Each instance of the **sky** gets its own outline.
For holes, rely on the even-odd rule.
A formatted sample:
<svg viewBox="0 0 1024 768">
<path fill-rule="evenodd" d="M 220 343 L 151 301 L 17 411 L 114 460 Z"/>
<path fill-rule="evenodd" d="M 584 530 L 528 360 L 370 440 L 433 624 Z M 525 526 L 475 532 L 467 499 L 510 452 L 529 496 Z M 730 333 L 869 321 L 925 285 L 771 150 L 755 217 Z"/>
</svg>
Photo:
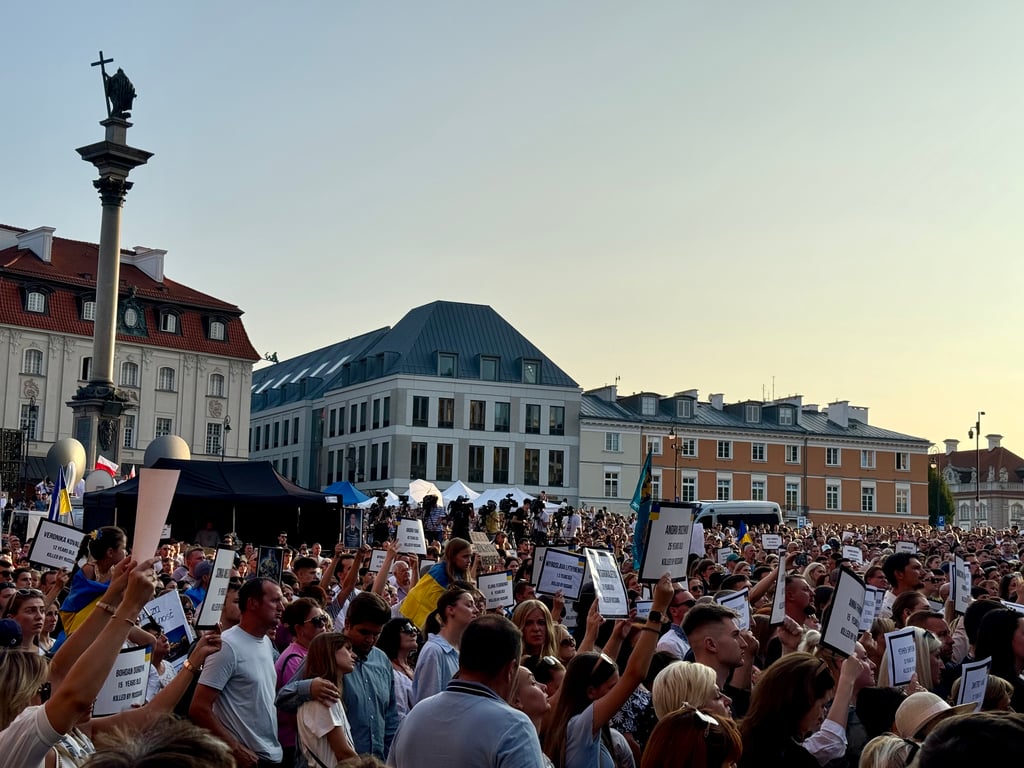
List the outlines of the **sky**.
<svg viewBox="0 0 1024 768">
<path fill-rule="evenodd" d="M 53 226 L 58 236 L 97 242 L 101 212 L 92 169 L 73 150 L 100 139 L 105 111 L 97 51 L 123 67 L 138 91 L 128 142 L 156 154 L 136 171 L 123 213 L 121 246 L 165 248 L 168 277 L 238 305 L 256 350 L 288 357 L 394 323 L 412 308 L 438 299 L 489 304 L 586 389 L 618 382 L 619 391 L 724 393 L 726 402 L 799 394 L 820 406 L 839 399 L 870 408 L 870 423 L 933 441 L 966 437 L 980 410 L 983 434 L 1002 433 L 1005 445 L 1024 456 L 1024 368 L 1018 361 L 1024 231 L 1024 47 L 1019 44 L 1024 5 L 1018 2 L 659 2 L 203 2 L 19 3 L 5 6 L 4 120 L 0 124 L 0 223 L 28 228 Z"/>
</svg>

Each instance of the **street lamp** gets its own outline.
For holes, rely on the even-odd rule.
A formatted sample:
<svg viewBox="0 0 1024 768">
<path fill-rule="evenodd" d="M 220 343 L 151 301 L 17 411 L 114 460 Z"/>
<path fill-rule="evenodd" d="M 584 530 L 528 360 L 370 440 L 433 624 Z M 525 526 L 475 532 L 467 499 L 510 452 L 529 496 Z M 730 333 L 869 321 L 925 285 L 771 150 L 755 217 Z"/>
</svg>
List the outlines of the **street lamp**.
<svg viewBox="0 0 1024 768">
<path fill-rule="evenodd" d="M 679 478 L 678 471 L 678 459 L 681 454 L 681 444 L 678 436 L 673 427 L 671 427 L 668 437 L 673 443 L 673 498 L 676 503 L 680 500 L 678 489 Z"/>
<path fill-rule="evenodd" d="M 937 460 L 933 455 L 930 461 L 929 467 L 932 475 L 929 479 L 930 483 L 934 484 L 935 488 L 935 520 L 937 525 L 940 516 L 939 513 L 939 496 L 938 467 Z"/>
<path fill-rule="evenodd" d="M 980 515 L 980 417 L 986 414 L 982 411 L 978 411 L 976 423 L 973 428 L 969 430 L 968 437 L 976 439 L 976 474 L 975 479 L 976 493 L 975 518 L 972 523 L 976 522 Z"/>
<path fill-rule="evenodd" d="M 225 459 L 227 437 L 232 429 L 230 425 L 230 416 L 225 416 L 223 424 L 223 434 L 221 444 L 221 462 L 223 463 Z"/>
</svg>

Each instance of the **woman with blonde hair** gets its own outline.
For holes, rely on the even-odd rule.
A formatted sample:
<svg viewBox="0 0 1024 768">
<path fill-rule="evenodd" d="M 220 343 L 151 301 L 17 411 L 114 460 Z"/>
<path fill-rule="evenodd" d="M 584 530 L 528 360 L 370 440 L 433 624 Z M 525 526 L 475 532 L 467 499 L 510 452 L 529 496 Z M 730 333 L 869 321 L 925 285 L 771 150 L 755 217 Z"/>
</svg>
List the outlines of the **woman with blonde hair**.
<svg viewBox="0 0 1024 768">
<path fill-rule="evenodd" d="M 551 614 L 546 605 L 539 600 L 531 599 L 520 603 L 513 612 L 511 620 L 522 633 L 523 637 L 523 657 L 559 656 L 558 636 L 555 631 L 554 624 Z"/>
<path fill-rule="evenodd" d="M 927 691 L 933 691 L 940 684 L 943 665 L 940 655 L 942 644 L 934 635 L 927 631 L 918 627 L 914 627 L 914 640 L 916 652 L 916 666 L 917 684 Z M 878 671 L 878 687 L 889 687 L 892 681 L 889 674 L 888 649 L 883 654 Z"/>
<path fill-rule="evenodd" d="M 827 570 L 825 565 L 819 562 L 812 562 L 806 566 L 802 574 L 803 577 L 812 588 L 819 586 L 822 584 L 827 576 Z"/>
<path fill-rule="evenodd" d="M 1014 688 L 1010 682 L 996 675 L 988 675 L 986 688 L 980 711 L 1013 711 L 1011 704 Z M 953 683 L 948 701 L 952 705 L 956 705 L 962 681 L 962 676 Z"/>
<path fill-rule="evenodd" d="M 48 664 L 46 660 L 33 651 L 15 648 L 0 650 L 0 680 L 4 684 L 3 695 L 0 695 L 0 731 L 4 730 L 31 702 L 46 682 L 49 674 Z"/>
<path fill-rule="evenodd" d="M 870 740 L 865 746 L 860 756 L 859 768 L 904 768 L 916 753 L 920 745 L 891 733 L 885 733 Z"/>
<path fill-rule="evenodd" d="M 721 692 L 717 684 L 717 675 L 713 669 L 701 663 L 678 661 L 669 665 L 655 677 L 651 693 L 655 713 L 660 720 L 687 704 L 697 708 L 711 712 L 727 718 L 731 718 L 731 699 Z"/>
</svg>

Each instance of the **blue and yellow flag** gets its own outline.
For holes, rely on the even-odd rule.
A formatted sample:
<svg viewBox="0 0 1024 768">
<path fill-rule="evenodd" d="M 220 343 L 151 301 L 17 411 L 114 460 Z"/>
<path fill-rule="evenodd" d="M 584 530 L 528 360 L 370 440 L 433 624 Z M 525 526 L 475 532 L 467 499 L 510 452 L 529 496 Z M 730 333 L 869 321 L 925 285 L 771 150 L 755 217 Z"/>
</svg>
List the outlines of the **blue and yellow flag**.
<svg viewBox="0 0 1024 768">
<path fill-rule="evenodd" d="M 72 508 L 63 466 L 58 471 L 57 483 L 51 494 L 48 518 L 49 520 L 70 523 L 70 517 Z"/>
<path fill-rule="evenodd" d="M 438 601 L 448 588 L 449 581 L 444 562 L 440 562 L 431 567 L 426 573 L 421 576 L 401 603 L 400 612 L 422 630 L 428 618 L 436 610 Z"/>
<path fill-rule="evenodd" d="M 653 493 L 651 468 L 652 454 L 649 449 L 646 459 L 639 476 L 638 481 L 630 506 L 633 511 L 637 513 L 637 520 L 634 528 L 633 545 L 633 561 L 636 566 L 642 561 L 644 542 L 652 505 L 652 497 Z"/>
<path fill-rule="evenodd" d="M 742 546 L 746 544 L 753 544 L 753 540 L 744 521 L 741 520 L 738 527 L 737 533 L 737 537 L 739 545 Z"/>
</svg>

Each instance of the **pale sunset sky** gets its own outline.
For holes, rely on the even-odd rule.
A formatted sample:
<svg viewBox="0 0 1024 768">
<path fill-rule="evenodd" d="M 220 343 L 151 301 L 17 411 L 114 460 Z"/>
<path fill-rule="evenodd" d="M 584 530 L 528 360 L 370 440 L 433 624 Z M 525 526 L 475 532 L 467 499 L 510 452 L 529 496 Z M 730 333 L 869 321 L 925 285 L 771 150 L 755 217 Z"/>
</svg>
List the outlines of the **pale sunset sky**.
<svg viewBox="0 0 1024 768">
<path fill-rule="evenodd" d="M 61 237 L 97 242 L 101 212 L 92 169 L 73 150 L 100 139 L 104 110 L 98 50 L 124 68 L 138 90 L 129 142 L 156 155 L 132 173 L 120 245 L 166 248 L 168 277 L 239 305 L 255 348 L 285 358 L 398 321 L 410 308 L 438 299 L 490 304 L 585 388 L 619 381 L 619 392 L 723 392 L 727 402 L 793 394 L 822 405 L 841 398 L 869 408 L 871 423 L 937 442 L 953 436 L 967 449 L 967 431 L 983 409 L 982 434 L 1001 433 L 1006 446 L 1024 455 L 1024 367 L 1019 361 L 1024 232 L 1023 4 L 1019 2 L 593 2 L 332 2 L 18 3 L 4 6 L 1 223 L 28 228 L 54 226 Z"/>
</svg>

